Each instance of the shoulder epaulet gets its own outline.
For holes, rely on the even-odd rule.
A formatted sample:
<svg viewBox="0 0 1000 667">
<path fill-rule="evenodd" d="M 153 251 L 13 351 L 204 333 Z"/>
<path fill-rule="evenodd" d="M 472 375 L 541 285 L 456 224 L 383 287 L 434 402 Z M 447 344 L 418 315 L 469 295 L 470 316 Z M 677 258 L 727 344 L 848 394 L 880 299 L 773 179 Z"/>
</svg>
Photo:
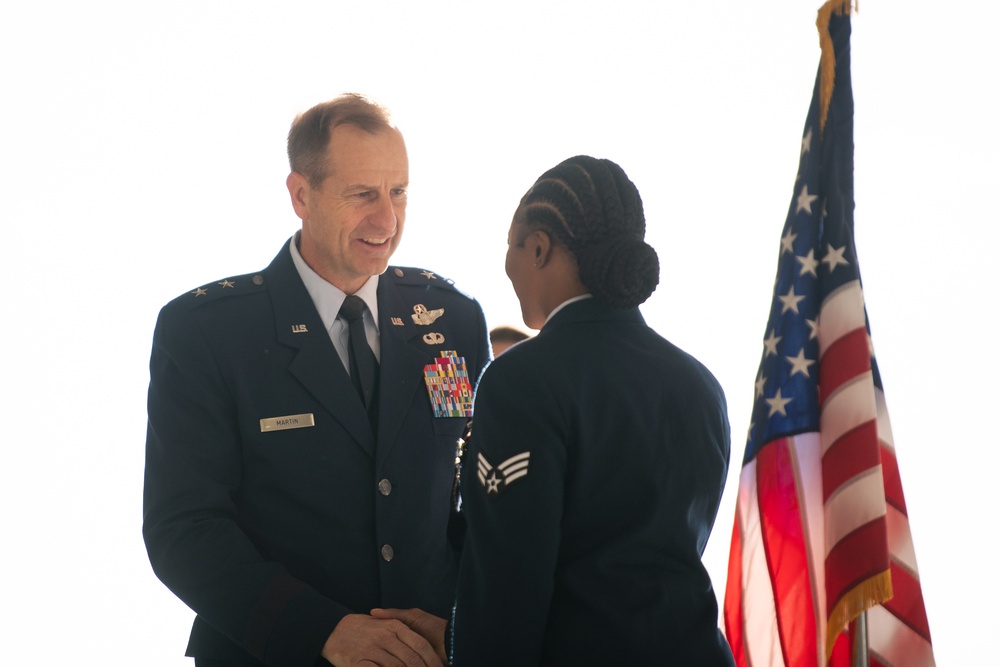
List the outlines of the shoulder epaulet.
<svg viewBox="0 0 1000 667">
<path fill-rule="evenodd" d="M 260 291 L 265 283 L 263 272 L 256 272 L 247 274 L 225 278 L 202 285 L 182 294 L 173 300 L 173 304 L 193 308 L 224 298 L 252 293 Z"/>
<path fill-rule="evenodd" d="M 472 300 L 472 296 L 457 287 L 452 279 L 444 277 L 427 270 L 414 267 L 403 267 L 389 266 L 385 275 L 389 276 L 397 285 L 439 288 L 455 292 Z"/>
</svg>

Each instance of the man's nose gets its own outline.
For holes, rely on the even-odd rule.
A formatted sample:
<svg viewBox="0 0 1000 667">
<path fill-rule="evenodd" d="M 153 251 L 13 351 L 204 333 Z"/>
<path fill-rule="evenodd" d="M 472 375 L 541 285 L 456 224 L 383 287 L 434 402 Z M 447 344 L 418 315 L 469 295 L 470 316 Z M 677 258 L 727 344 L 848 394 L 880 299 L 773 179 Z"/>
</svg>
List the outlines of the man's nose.
<svg viewBox="0 0 1000 667">
<path fill-rule="evenodd" d="M 369 222 L 374 226 L 388 233 L 394 233 L 397 225 L 397 214 L 391 198 L 387 196 L 381 196 L 377 201 L 375 210 L 372 211 L 369 217 Z"/>
</svg>

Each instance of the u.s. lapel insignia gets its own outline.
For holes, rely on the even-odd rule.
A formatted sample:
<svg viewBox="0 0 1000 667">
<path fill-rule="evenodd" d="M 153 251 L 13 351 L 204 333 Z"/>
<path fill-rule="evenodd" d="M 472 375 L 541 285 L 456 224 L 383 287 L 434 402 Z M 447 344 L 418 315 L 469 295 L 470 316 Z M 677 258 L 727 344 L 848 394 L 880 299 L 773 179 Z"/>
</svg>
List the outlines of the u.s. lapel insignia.
<svg viewBox="0 0 1000 667">
<path fill-rule="evenodd" d="M 292 332 L 297 334 L 300 333 L 308 333 L 307 324 L 296 324 L 291 327 Z"/>
<path fill-rule="evenodd" d="M 422 338 L 425 343 L 429 345 L 439 345 L 445 342 L 445 337 L 440 333 L 436 332 L 432 332 L 424 335 Z"/>
<path fill-rule="evenodd" d="M 422 304 L 416 304 L 413 308 L 414 312 L 411 316 L 415 324 L 420 325 L 429 325 L 433 323 L 444 314 L 444 308 L 429 310 Z"/>
<path fill-rule="evenodd" d="M 495 467 L 486 459 L 484 455 L 480 452 L 478 456 L 478 477 L 488 496 L 495 497 L 502 493 L 514 482 L 528 474 L 530 452 L 525 452 L 512 456 Z"/>
<path fill-rule="evenodd" d="M 401 317 L 391 317 L 390 320 L 393 326 L 404 326 L 404 323 Z"/>
</svg>

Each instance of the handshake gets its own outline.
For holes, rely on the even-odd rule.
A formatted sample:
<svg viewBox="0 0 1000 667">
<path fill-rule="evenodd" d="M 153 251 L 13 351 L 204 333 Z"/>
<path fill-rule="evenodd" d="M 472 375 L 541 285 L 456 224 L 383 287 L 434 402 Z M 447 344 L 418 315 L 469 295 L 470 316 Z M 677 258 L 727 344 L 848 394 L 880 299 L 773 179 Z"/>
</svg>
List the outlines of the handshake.
<svg viewBox="0 0 1000 667">
<path fill-rule="evenodd" d="M 402 665 L 409 667 L 442 667 L 448 664 L 444 638 L 447 621 L 419 609 L 373 609 L 370 616 L 355 614 L 344 617 L 331 634 L 323 648 L 322 656 L 337 667 L 353 667 L 357 665 L 376 665 L 383 667 Z"/>
</svg>

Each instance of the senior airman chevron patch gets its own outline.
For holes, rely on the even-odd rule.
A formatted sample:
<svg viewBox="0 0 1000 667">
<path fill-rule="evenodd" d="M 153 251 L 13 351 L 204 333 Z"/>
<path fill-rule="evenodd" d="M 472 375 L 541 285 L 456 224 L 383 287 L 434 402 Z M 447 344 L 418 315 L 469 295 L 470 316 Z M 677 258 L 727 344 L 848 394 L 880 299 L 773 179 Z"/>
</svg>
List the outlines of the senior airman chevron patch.
<svg viewBox="0 0 1000 667">
<path fill-rule="evenodd" d="M 480 451 L 478 458 L 478 477 L 488 496 L 498 496 L 512 483 L 528 474 L 530 452 L 524 452 L 511 457 L 494 468 Z"/>
</svg>

